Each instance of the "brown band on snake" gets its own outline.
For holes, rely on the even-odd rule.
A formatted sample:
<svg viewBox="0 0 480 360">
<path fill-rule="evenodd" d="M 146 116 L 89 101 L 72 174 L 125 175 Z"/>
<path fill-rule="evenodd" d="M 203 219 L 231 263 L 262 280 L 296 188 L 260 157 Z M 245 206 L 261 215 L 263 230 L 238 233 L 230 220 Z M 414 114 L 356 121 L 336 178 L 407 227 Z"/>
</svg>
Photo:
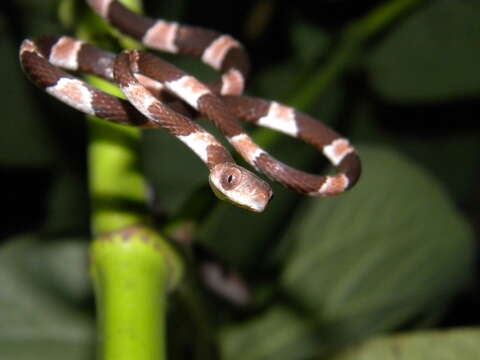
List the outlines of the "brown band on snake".
<svg viewBox="0 0 480 360">
<path fill-rule="evenodd" d="M 20 60 L 25 72 L 37 86 L 43 88 L 46 92 L 69 105 L 87 114 L 101 117 L 114 122 L 144 127 L 162 127 L 190 147 L 206 164 L 210 170 L 209 180 L 216 194 L 220 197 L 252 211 L 261 212 L 271 199 L 272 193 L 270 186 L 254 174 L 234 163 L 230 154 L 216 139 L 197 124 L 186 117 L 164 105 L 147 90 L 135 77 L 131 71 L 129 54 L 117 55 L 113 70 L 114 78 L 131 103 L 105 93 L 64 72 L 49 62 L 50 60 L 69 69 L 79 69 L 83 66 L 78 63 L 79 53 L 83 43 L 63 37 L 54 42 L 47 39 L 42 44 L 44 51 L 31 40 L 25 40 L 20 47 Z"/>
<path fill-rule="evenodd" d="M 116 55 L 112 53 L 70 37 L 66 36 L 45 36 L 34 40 L 35 45 L 38 49 L 40 54 L 47 59 L 53 65 L 71 71 L 77 71 L 92 74 L 103 78 L 107 80 L 113 80 L 113 65 Z"/>
<path fill-rule="evenodd" d="M 228 35 L 224 35 L 214 31 L 197 27 L 179 25 L 178 23 L 152 19 L 132 12 L 116 0 L 87 0 L 91 7 L 101 16 L 124 33 L 129 35 L 142 42 L 147 46 L 154 49 L 168 52 L 200 57 L 204 63 L 223 73 L 220 83 L 216 86 L 222 94 L 239 95 L 243 92 L 245 82 L 249 69 L 249 59 L 241 44 Z"/>
<path fill-rule="evenodd" d="M 131 52 L 132 62 L 135 71 L 161 83 L 172 92 L 208 118 L 212 120 L 215 124 L 225 136 L 230 137 L 243 133 L 243 129 L 237 121 L 235 115 L 226 109 L 223 103 L 208 87 L 197 80 L 193 77 L 188 75 L 173 65 L 151 54 L 134 51 Z"/>
<path fill-rule="evenodd" d="M 287 106 L 272 102 L 268 102 L 240 96 L 233 96 L 220 98 L 216 95 L 205 85 L 174 66 L 150 54 L 131 51 L 130 56 L 134 70 L 152 79 L 163 83 L 167 88 L 215 123 L 236 149 L 250 164 L 270 178 L 286 186 L 299 192 L 314 196 L 330 196 L 340 194 L 352 186 L 358 180 L 359 160 L 357 156 L 346 156 L 355 151 L 346 139 L 342 139 L 337 133 L 321 123 Z M 256 145 L 245 132 L 237 120 L 237 116 L 256 123 L 285 133 L 293 137 L 297 137 L 319 149 L 334 165 L 340 169 L 340 174 L 333 176 L 321 176 L 309 174 L 290 167 L 280 162 Z"/>
<path fill-rule="evenodd" d="M 147 128 L 158 127 L 138 112 L 130 103 L 105 93 L 91 86 L 54 66 L 47 60 L 47 56 L 51 55 L 51 51 L 44 52 L 41 47 L 37 47 L 33 41 L 27 39 L 22 44 L 20 48 L 20 60 L 25 73 L 29 76 L 33 83 L 46 91 L 46 92 L 78 110 L 90 115 L 98 116 L 117 123 L 138 126 Z"/>
<path fill-rule="evenodd" d="M 145 43 L 155 43 L 165 47 L 167 51 L 188 53 L 202 56 L 203 61 L 224 72 L 222 86 L 207 86 L 170 64 L 152 55 L 135 52 L 124 53 L 118 56 L 68 37 L 51 37 L 24 41 L 20 50 L 20 60 L 25 71 L 34 83 L 62 101 L 81 111 L 119 123 L 149 128 L 164 127 L 191 148 L 209 166 L 211 186 L 219 196 L 254 211 L 262 211 L 272 194 L 268 185 L 246 170 L 233 163 L 231 156 L 217 141 L 189 118 L 196 115 L 195 110 L 212 120 L 246 161 L 269 177 L 296 191 L 315 196 L 328 196 L 340 194 L 356 183 L 361 171 L 360 161 L 354 149 L 347 140 L 323 124 L 285 105 L 243 96 L 219 96 L 223 94 L 239 94 L 243 89 L 245 68 L 242 67 L 242 55 L 247 65 L 246 55 L 237 42 L 230 37 L 198 28 L 186 27 L 160 20 L 155 22 L 140 16 L 133 16 L 115 0 L 90 0 L 91 5 L 103 16 L 109 18 L 113 23 L 120 22 L 127 28 L 136 26 L 136 36 L 141 36 Z M 238 123 L 237 118 L 276 130 L 300 139 L 314 146 L 326 156 L 339 172 L 336 176 L 321 176 L 305 173 L 281 163 L 255 144 Z M 119 84 L 130 102 L 124 101 L 107 94 L 60 70 L 59 67 L 67 70 L 91 73 Z M 158 99 L 166 100 L 175 110 L 161 103 Z M 190 108 L 174 97 L 179 97 L 189 104 Z"/>
<path fill-rule="evenodd" d="M 304 177 L 308 174 L 298 172 L 291 178 L 302 179 L 293 186 L 285 185 L 296 190 L 303 187 L 300 191 L 314 195 L 335 195 L 344 191 L 356 184 L 361 172 L 361 164 L 358 155 L 349 142 L 327 126 L 307 115 L 285 105 L 245 96 L 225 96 L 221 98 L 233 112 L 243 120 L 275 130 L 299 139 L 315 147 L 324 154 L 339 171 L 337 178 L 331 177 Z M 259 158 L 260 166 L 265 166 L 268 172 L 275 168 L 268 156 L 263 155 Z M 293 174 L 296 170 L 291 168 L 286 173 L 282 171 L 284 178 L 289 173 Z M 308 180 L 312 186 L 306 187 L 300 184 Z M 312 191 L 312 187 L 318 189 Z"/>
<path fill-rule="evenodd" d="M 25 71 L 36 85 L 44 89 L 56 84 L 61 77 L 75 79 L 72 75 L 61 71 L 58 67 L 68 70 L 92 74 L 113 81 L 113 66 L 116 56 L 112 53 L 108 52 L 79 40 L 65 36 L 47 36 L 32 40 L 25 40 L 20 49 L 20 60 Z M 129 103 L 94 89 L 93 93 L 100 105 L 95 107 L 95 115 L 119 123 L 147 127 L 158 127 L 158 125 L 149 122 Z M 175 108 L 174 110 L 184 114 L 189 118 L 197 115 L 179 101 L 173 101 L 172 96 L 165 91 L 161 91 L 162 85 L 150 79 L 137 74 L 144 86 Z M 81 111 L 89 107 L 85 102 L 75 107 Z M 89 90 L 89 85 L 77 79 L 83 85 Z"/>
<path fill-rule="evenodd" d="M 111 1 L 110 5 L 108 8 L 105 18 L 115 27 L 121 29 L 122 32 L 140 40 L 148 30 L 155 24 L 154 20 L 140 15 L 129 10 L 117 1 Z M 89 3 L 99 2 L 97 1 L 89 1 Z"/>
<path fill-rule="evenodd" d="M 143 86 L 134 75 L 133 70 L 137 70 L 136 62 L 138 53 L 126 51 L 117 56 L 114 67 L 114 76 L 115 80 L 131 103 L 144 115 L 153 121 L 157 122 L 189 147 L 206 163 L 210 170 L 209 179 L 213 189 L 219 196 L 254 211 L 262 211 L 271 199 L 272 193 L 269 185 L 249 171 L 235 164 L 227 150 L 211 135 L 194 122 L 179 115 L 173 119 L 165 121 L 165 111 L 166 107 Z"/>
</svg>

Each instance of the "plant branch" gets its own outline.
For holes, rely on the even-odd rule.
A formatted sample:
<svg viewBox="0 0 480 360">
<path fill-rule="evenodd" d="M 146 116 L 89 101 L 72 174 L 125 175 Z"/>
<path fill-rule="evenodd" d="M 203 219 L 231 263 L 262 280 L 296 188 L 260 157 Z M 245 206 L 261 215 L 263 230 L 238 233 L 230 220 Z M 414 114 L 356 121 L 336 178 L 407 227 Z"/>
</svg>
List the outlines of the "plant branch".
<svg viewBox="0 0 480 360">
<path fill-rule="evenodd" d="M 91 250 L 91 270 L 97 302 L 100 346 L 98 350 L 98 358 L 104 360 L 166 360 L 166 339 L 165 326 L 167 291 L 177 285 L 182 273 L 180 262 L 175 253 L 159 235 L 156 231 L 145 227 L 133 227 L 98 237 L 93 243 Z"/>
<path fill-rule="evenodd" d="M 91 264 L 90 268 L 95 290 L 99 344 L 98 349 L 98 360 L 166 360 L 166 335 L 165 325 L 167 292 L 179 282 L 182 272 L 182 261 L 164 238 L 154 229 L 150 227 L 151 217 L 148 212 L 146 189 L 148 184 L 140 165 L 141 130 L 132 127 L 116 125 L 100 119 L 89 117 L 90 134 L 88 154 L 91 207 L 91 226 L 94 239 L 90 250 Z M 79 37 L 89 42 L 101 38 L 109 48 L 119 44 L 124 48 L 137 45 L 132 39 L 123 36 L 89 12 L 78 23 L 76 29 Z M 116 96 L 123 97 L 117 87 L 104 80 L 88 76 L 87 81 L 99 89 Z M 124 0 L 124 4 L 136 12 L 141 9 L 141 0 Z M 75 15 L 67 12 L 74 11 L 74 6 L 65 6 L 61 13 L 65 20 L 75 19 Z M 114 43 L 112 35 L 117 39 Z"/>
</svg>

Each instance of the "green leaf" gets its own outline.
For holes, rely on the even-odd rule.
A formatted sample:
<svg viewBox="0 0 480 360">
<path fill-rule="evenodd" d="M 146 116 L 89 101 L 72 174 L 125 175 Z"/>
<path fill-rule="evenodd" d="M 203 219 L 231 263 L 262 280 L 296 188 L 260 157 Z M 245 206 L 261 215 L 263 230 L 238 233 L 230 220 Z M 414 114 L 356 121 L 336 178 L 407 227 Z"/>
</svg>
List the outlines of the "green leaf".
<svg viewBox="0 0 480 360">
<path fill-rule="evenodd" d="M 374 339 L 366 342 L 340 355 L 334 357 L 329 360 L 447 360 L 475 360 L 480 358 L 480 329 L 469 328 L 444 331 L 432 331 L 398 335 Z"/>
<path fill-rule="evenodd" d="M 308 323 L 302 318 L 294 313 L 283 307 L 276 307 L 271 309 L 266 313 L 244 324 L 227 328 L 222 331 L 220 340 L 222 356 L 223 360 L 297 360 L 311 358 L 314 352 L 317 347 L 315 338 L 312 333 Z"/>
<path fill-rule="evenodd" d="M 372 54 L 369 63 L 369 67 L 372 84 L 380 93 L 391 100 L 400 102 L 415 101 L 428 101 L 479 94 L 480 88 L 480 73 L 477 68 L 480 61 L 480 23 L 477 16 L 480 11 L 480 3 L 476 1 L 461 1 L 440 0 L 429 2 L 425 7 L 421 8 L 396 27 Z"/>
<path fill-rule="evenodd" d="M 88 239 L 79 237 L 77 238 L 57 238 L 53 240 L 45 238 L 40 239 L 40 241 L 32 241 L 24 251 L 28 249 L 28 253 L 24 255 L 22 262 L 25 266 L 25 270 L 32 281 L 50 291 L 52 295 L 68 299 L 76 303 L 80 303 L 86 300 L 92 295 L 92 291 L 88 271 Z M 18 239 L 13 240 L 22 243 Z"/>
<path fill-rule="evenodd" d="M 455 196 L 456 200 L 463 202 L 471 200 L 472 191 L 476 188 L 478 182 L 476 168 L 480 158 L 480 131 L 472 131 L 468 133 L 459 133 L 454 136 L 443 136 L 431 139 L 424 139 L 412 138 L 402 139 L 398 138 L 394 141 L 403 152 L 420 162 L 443 182 L 448 189 L 449 193 Z"/>
<path fill-rule="evenodd" d="M 407 159 L 386 148 L 367 147 L 360 150 L 364 168 L 359 184 L 349 193 L 337 198 L 311 200 L 297 213 L 290 229 L 283 239 L 290 244 L 290 256 L 283 275 L 283 286 L 289 295 L 307 311 L 312 313 L 325 329 L 331 343 L 336 344 L 367 336 L 372 333 L 396 328 L 431 308 L 437 308 L 449 301 L 452 295 L 465 284 L 472 272 L 473 248 L 471 228 L 457 212 L 442 188 L 431 176 Z"/>
<path fill-rule="evenodd" d="M 415 129 L 412 125 L 412 133 L 399 134 L 388 129 L 375 117 L 374 110 L 371 104 L 364 102 L 354 109 L 355 115 L 350 135 L 352 139 L 356 138 L 378 144 L 383 144 L 394 147 L 399 151 L 421 164 L 444 184 L 454 200 L 463 204 L 471 200 L 471 194 L 477 183 L 476 168 L 480 158 L 480 131 L 474 129 L 467 131 L 425 136 L 412 136 Z M 452 114 L 452 122 L 465 120 Z M 383 124 L 391 120 L 389 118 L 383 117 Z M 433 124 L 436 119 L 431 119 Z"/>
<path fill-rule="evenodd" d="M 91 318 L 69 305 L 65 300 L 65 296 L 78 298 L 84 296 L 87 267 L 84 248 L 75 248 L 79 243 L 71 248 L 68 242 L 55 249 L 36 240 L 34 236 L 23 236 L 10 239 L 0 250 L 0 319 L 0 356 L 1 360 L 65 359 L 65 354 L 68 354 L 68 359 L 77 360 L 91 359 L 94 344 L 93 323 Z M 85 259 L 80 263 L 79 258 Z"/>
</svg>

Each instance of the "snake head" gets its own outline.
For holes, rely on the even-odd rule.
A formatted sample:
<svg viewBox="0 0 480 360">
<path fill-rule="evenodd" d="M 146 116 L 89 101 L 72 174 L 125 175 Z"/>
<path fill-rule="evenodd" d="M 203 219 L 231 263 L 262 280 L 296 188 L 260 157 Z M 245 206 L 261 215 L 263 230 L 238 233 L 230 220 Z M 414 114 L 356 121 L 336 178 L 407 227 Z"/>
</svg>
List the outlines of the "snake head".
<svg viewBox="0 0 480 360">
<path fill-rule="evenodd" d="M 272 190 L 269 184 L 259 178 L 251 172 L 233 163 L 222 163 L 215 166 L 211 171 L 209 177 L 209 182 L 212 189 L 218 198 L 225 200 L 235 205 L 254 212 L 262 212 L 270 200 L 273 194 Z"/>
</svg>

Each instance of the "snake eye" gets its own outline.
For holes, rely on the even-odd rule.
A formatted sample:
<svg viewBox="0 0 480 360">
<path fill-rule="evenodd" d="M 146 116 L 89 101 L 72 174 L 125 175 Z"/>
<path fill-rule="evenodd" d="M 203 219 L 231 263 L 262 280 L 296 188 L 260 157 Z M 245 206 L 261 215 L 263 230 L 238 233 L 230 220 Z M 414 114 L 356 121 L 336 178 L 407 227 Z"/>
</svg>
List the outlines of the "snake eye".
<svg viewBox="0 0 480 360">
<path fill-rule="evenodd" d="M 230 190 L 234 188 L 240 183 L 241 177 L 242 175 L 240 170 L 236 168 L 232 168 L 228 169 L 222 174 L 221 179 L 221 183 L 222 187 L 226 190 Z"/>
<path fill-rule="evenodd" d="M 220 163 L 213 168 L 209 176 L 209 182 L 212 189 L 217 197 L 230 202 L 240 207 L 256 212 L 262 212 L 268 203 L 272 193 L 270 186 L 265 182 L 249 171 L 233 163 Z"/>
</svg>

